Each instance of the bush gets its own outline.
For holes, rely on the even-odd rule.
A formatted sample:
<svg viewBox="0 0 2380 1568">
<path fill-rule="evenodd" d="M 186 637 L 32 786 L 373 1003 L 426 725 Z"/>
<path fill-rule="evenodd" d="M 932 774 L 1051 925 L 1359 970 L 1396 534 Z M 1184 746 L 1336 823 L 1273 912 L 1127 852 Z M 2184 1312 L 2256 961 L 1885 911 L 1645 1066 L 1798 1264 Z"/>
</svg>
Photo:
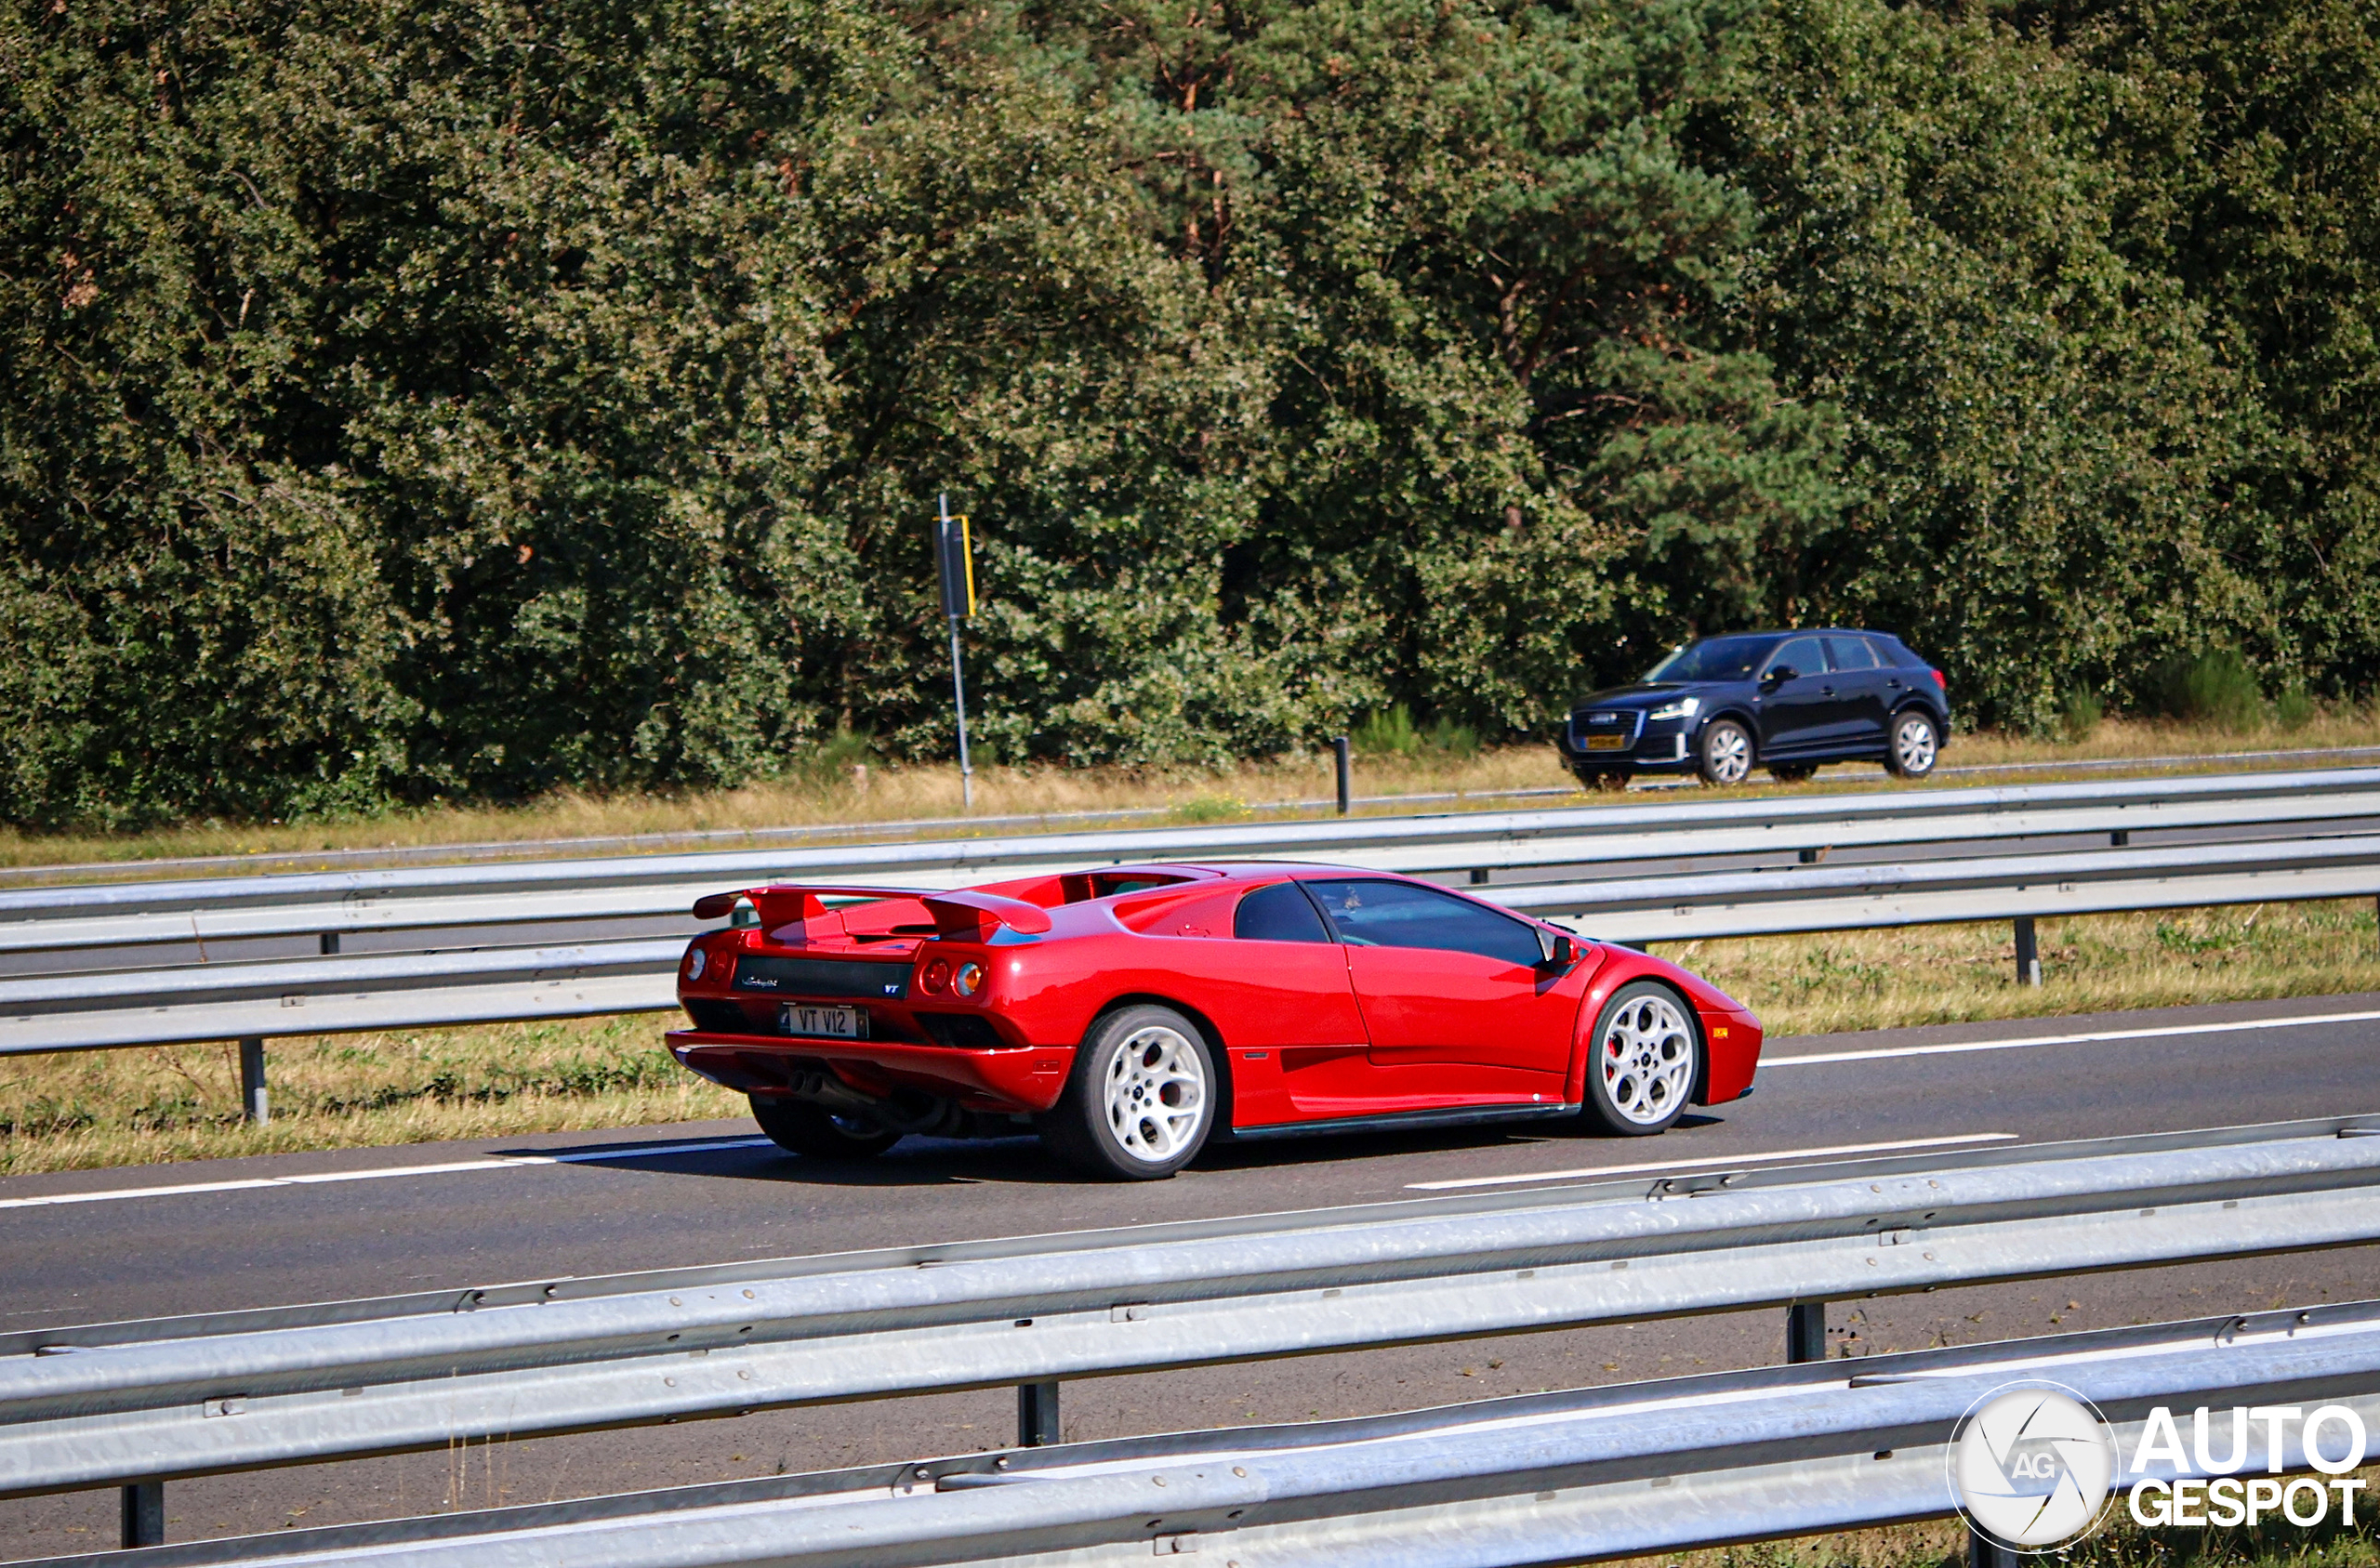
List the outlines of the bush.
<svg viewBox="0 0 2380 1568">
<path fill-rule="evenodd" d="M 1459 759 L 1470 758 L 1477 752 L 1480 744 L 1477 732 L 1473 727 L 1459 723 L 1442 714 L 1421 738 L 1421 744 L 1430 751 L 1443 758 Z"/>
<path fill-rule="evenodd" d="M 2060 739 L 2072 743 L 2086 740 L 2096 731 L 2104 716 L 2104 704 L 2096 693 L 2084 689 L 2077 689 L 2068 692 L 2061 701 L 2056 721 L 2056 731 Z"/>
<path fill-rule="evenodd" d="M 1349 736 L 1357 754 L 1370 756 L 1413 756 L 1422 744 L 1422 737 L 1414 726 L 1408 710 L 1402 703 L 1367 715 Z"/>
<path fill-rule="evenodd" d="M 2275 717 L 2281 727 L 2287 731 L 2295 731 L 2303 728 L 2317 716 L 2317 705 L 2302 684 L 2293 682 L 2281 692 L 2275 703 Z"/>
<path fill-rule="evenodd" d="M 2254 671 L 2235 650 L 2215 647 L 2190 658 L 2175 658 L 2160 666 L 2151 682 L 2156 705 L 2165 715 L 2185 720 L 2215 724 L 2240 733 L 2262 725 L 2268 714 L 2262 692 Z"/>
</svg>

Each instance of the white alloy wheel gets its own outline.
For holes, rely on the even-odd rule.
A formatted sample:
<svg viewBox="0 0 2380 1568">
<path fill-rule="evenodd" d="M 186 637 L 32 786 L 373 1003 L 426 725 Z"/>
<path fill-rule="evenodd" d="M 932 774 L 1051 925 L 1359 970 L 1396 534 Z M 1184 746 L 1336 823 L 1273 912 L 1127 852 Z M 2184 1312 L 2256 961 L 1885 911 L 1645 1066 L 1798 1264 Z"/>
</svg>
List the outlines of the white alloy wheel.
<svg viewBox="0 0 2380 1568">
<path fill-rule="evenodd" d="M 1937 759 L 1938 742 L 1934 721 L 1922 712 L 1910 711 L 1896 719 L 1893 741 L 1894 771 L 1903 777 L 1923 777 L 1931 771 Z"/>
<path fill-rule="evenodd" d="M 1151 1167 L 1167 1165 L 1192 1144 L 1203 1131 L 1208 1097 L 1205 1061 L 1182 1033 L 1165 1024 L 1151 1024 L 1133 1031 L 1110 1059 L 1105 1077 L 1104 1100 L 1107 1124 L 1126 1155 Z"/>
<path fill-rule="evenodd" d="M 1681 1114 L 1694 1086 L 1698 1052 L 1696 1033 L 1673 993 L 1659 984 L 1639 982 L 1622 989 L 1599 1021 L 1588 1065 L 1593 1106 L 1613 1131 L 1633 1134 L 1662 1130 Z"/>
<path fill-rule="evenodd" d="M 1752 747 L 1749 732 L 1733 720 L 1720 719 L 1710 726 L 1702 738 L 1699 772 L 1707 783 L 1717 785 L 1741 784 L 1749 775 L 1752 765 Z"/>
</svg>

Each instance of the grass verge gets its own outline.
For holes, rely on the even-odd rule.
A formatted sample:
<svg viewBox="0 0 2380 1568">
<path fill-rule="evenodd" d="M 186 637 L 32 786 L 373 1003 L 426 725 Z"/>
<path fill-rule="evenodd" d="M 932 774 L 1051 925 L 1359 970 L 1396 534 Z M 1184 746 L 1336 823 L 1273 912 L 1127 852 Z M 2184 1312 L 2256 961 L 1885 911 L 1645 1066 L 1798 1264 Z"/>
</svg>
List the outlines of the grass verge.
<svg viewBox="0 0 2380 1568">
<path fill-rule="evenodd" d="M 0 828 L 0 867 L 117 864 L 155 859 L 390 850 L 697 832 L 743 832 L 884 823 L 961 820 L 961 783 L 954 766 L 870 764 L 801 775 L 735 790 L 601 797 L 565 791 L 512 806 L 433 805 L 369 818 L 297 823 L 195 822 L 150 833 L 106 837 L 30 834 Z M 1025 768 L 981 768 L 975 780 L 976 818 L 1148 809 L 1185 822 L 1225 821 L 1261 805 L 1327 799 L 1333 790 L 1328 752 L 1254 762 L 1223 771 Z M 2212 725 L 2110 719 L 2070 743 L 1987 732 L 1957 736 L 1943 755 L 1945 768 L 2053 764 L 2028 778 L 2056 777 L 2055 764 L 2380 744 L 2380 708 L 2340 708 L 2290 731 L 2235 731 Z M 1422 731 L 1410 750 L 1357 754 L 1355 780 L 1358 795 L 1458 794 L 1576 787 L 1550 744 L 1455 748 L 1430 744 Z M 1874 764 L 1844 764 L 1824 770 L 1802 789 L 1886 788 L 1890 783 Z M 1975 782 L 1956 773 L 1937 778 L 1937 788 Z"/>
<path fill-rule="evenodd" d="M 659 1049 L 670 1015 L 641 1016 L 274 1042 L 268 1067 L 274 1119 L 260 1128 L 240 1121 L 235 1048 L 230 1046 L 114 1049 L 0 1061 L 0 1175 L 298 1151 L 640 1126 L 746 1114 L 744 1100 L 687 1074 Z M 2380 990 L 2380 934 L 2370 900 L 2294 905 L 2241 906 L 2041 921 L 2038 936 L 2047 981 L 2039 990 L 2015 984 L 2011 931 L 2005 923 L 1675 944 L 1661 949 L 1752 1006 L 1775 1035 Z"/>
</svg>

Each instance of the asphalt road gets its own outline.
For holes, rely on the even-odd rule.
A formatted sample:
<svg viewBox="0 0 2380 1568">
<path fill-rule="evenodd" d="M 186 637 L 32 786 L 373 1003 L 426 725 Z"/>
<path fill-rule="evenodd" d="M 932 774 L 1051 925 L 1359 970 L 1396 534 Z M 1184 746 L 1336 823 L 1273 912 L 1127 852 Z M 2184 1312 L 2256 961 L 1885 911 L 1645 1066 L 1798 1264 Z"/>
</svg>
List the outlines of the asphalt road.
<svg viewBox="0 0 2380 1568">
<path fill-rule="evenodd" d="M 1170 1183 L 1103 1186 L 1073 1179 L 1024 1140 L 978 1144 L 912 1140 L 871 1166 L 836 1171 L 754 1146 L 748 1122 L 645 1129 L 624 1140 L 565 1136 L 21 1178 L 0 1181 L 0 1324 L 16 1328 L 912 1243 L 1391 1200 L 1425 1191 L 1642 1168 L 1844 1157 L 1875 1145 L 1952 1148 L 1990 1134 L 2033 1142 L 2380 1111 L 2380 995 L 1772 1041 L 1754 1098 L 1699 1115 L 1658 1140 L 1612 1140 L 1532 1130 L 1341 1139 L 1218 1149 Z M 871 1403 L 178 1483 L 167 1487 L 169 1539 L 182 1539 L 996 1447 L 1013 1440 L 1011 1396 L 984 1393 Z M 1780 1359 L 1781 1321 L 1762 1312 L 1069 1384 L 1064 1400 L 1068 1438 L 1366 1413 Z M 1847 1354 L 2380 1295 L 2380 1248 L 1876 1300 L 1833 1311 L 1832 1342 Z M 115 1497 L 109 1493 L 0 1503 L 0 1555 L 14 1558 L 112 1546 Z M 500 1153 L 544 1155 L 554 1163 L 483 1162 Z M 300 1184 L 218 1186 L 305 1175 Z"/>
</svg>

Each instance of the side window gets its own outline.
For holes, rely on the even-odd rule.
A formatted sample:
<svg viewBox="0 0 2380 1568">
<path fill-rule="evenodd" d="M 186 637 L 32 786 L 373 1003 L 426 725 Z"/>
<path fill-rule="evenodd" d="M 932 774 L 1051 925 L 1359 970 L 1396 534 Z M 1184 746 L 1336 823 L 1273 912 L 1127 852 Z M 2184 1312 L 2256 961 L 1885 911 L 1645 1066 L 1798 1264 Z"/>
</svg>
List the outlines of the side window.
<svg viewBox="0 0 2380 1568">
<path fill-rule="evenodd" d="M 1533 926 L 1438 889 L 1403 882 L 1346 880 L 1307 882 L 1305 886 L 1322 904 L 1342 940 L 1351 944 L 1459 951 L 1518 966 L 1535 966 L 1543 955 Z"/>
<path fill-rule="evenodd" d="M 1879 667 L 1879 662 L 1872 647 L 1866 639 L 1855 637 L 1829 637 L 1826 640 L 1831 668 L 1840 671 L 1862 671 Z"/>
<path fill-rule="evenodd" d="M 1256 889 L 1240 900 L 1233 920 L 1233 937 L 1242 940 L 1282 942 L 1329 942 L 1330 938 L 1309 900 L 1295 884 L 1286 882 Z"/>
<path fill-rule="evenodd" d="M 1783 644 L 1770 659 L 1763 673 L 1782 666 L 1792 666 L 1802 678 L 1824 673 L 1827 667 L 1820 639 L 1813 637 L 1792 639 Z"/>
</svg>

